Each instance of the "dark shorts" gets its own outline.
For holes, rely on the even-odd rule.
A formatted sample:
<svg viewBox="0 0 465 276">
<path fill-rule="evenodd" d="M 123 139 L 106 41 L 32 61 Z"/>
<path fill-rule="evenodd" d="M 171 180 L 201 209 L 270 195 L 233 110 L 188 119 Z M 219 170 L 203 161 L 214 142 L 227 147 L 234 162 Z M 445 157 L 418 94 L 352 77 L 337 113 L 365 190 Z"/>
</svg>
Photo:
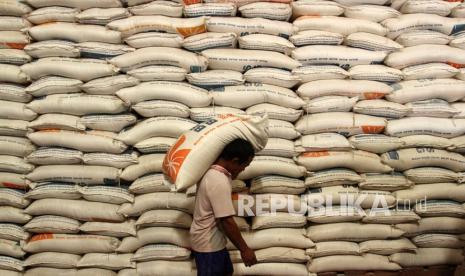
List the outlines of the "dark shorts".
<svg viewBox="0 0 465 276">
<path fill-rule="evenodd" d="M 221 276 L 228 275 L 233 273 L 233 266 L 230 257 L 229 252 L 225 249 L 219 251 L 206 253 L 200 252 L 192 252 L 195 259 L 197 270 L 197 276 Z"/>
</svg>

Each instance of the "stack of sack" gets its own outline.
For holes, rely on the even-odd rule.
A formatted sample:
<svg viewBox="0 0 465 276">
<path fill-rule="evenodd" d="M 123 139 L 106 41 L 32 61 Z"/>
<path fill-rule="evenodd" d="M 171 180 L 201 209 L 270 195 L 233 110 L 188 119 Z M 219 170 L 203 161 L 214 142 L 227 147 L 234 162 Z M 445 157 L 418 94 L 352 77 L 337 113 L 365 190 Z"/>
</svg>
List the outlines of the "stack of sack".
<svg viewBox="0 0 465 276">
<path fill-rule="evenodd" d="M 460 78 L 460 69 L 463 65 L 461 46 L 427 45 L 422 44 L 448 44 L 450 40 L 459 41 L 451 36 L 460 32 L 464 20 L 425 14 L 413 15 L 409 13 L 425 13 L 458 4 L 436 1 L 394 1 L 391 8 L 386 1 L 350 1 L 318 2 L 298 1 L 293 3 L 295 18 L 294 25 L 298 27 L 300 38 L 307 37 L 292 54 L 294 58 L 315 71 L 309 78 L 302 77 L 303 83 L 296 92 L 308 102 L 304 109 L 308 114 L 297 122 L 296 129 L 304 135 L 296 144 L 302 152 L 297 161 L 315 174 L 307 178 L 310 228 L 308 234 L 317 246 L 307 251 L 313 257 L 308 266 L 310 272 L 357 270 L 397 270 L 402 267 L 456 264 L 464 260 L 460 250 L 436 249 L 441 258 L 430 260 L 424 256 L 437 256 L 430 250 L 416 247 L 427 247 L 416 242 L 413 236 L 425 233 L 461 234 L 460 219 L 449 229 L 432 229 L 416 232 L 406 227 L 420 227 L 424 223 L 414 204 L 426 196 L 429 200 L 440 199 L 463 201 L 457 194 L 463 186 L 456 184 L 434 184 L 442 191 L 454 189 L 449 195 L 435 195 L 433 186 L 414 186 L 417 182 L 404 172 L 409 169 L 438 166 L 463 171 L 463 156 L 446 150 L 452 150 L 452 141 L 438 137 L 452 138 L 465 134 L 460 114 L 461 103 L 448 105 L 465 97 L 464 83 Z M 438 178 L 431 180 L 433 174 L 455 175 L 455 182 L 461 180 L 454 171 L 443 172 L 436 168 L 422 168 L 420 172 L 411 171 L 412 175 L 428 172 L 429 183 L 438 183 Z M 438 237 L 435 244 L 428 247 L 452 247 Z M 454 236 L 456 248 L 464 248 L 458 237 Z M 329 202 L 333 208 L 311 208 Z M 439 203 L 426 202 L 428 209 Z M 459 203 L 454 206 L 463 212 L 463 208 Z M 323 17 L 306 17 L 317 13 Z M 403 204 L 402 200 L 409 200 L 410 205 Z M 459 80 L 451 78 L 457 75 Z"/>
<path fill-rule="evenodd" d="M 34 169 L 34 165 L 25 160 L 25 157 L 35 150 L 35 147 L 26 137 L 28 131 L 27 127 L 29 123 L 37 117 L 37 113 L 25 106 L 33 97 L 24 90 L 31 80 L 21 69 L 22 65 L 30 62 L 32 58 L 23 50 L 30 42 L 25 30 L 33 24 L 22 17 L 32 11 L 31 7 L 26 4 L 15 1 L 3 1 L 0 5 L 0 132 L 0 274 L 8 276 L 22 275 L 24 269 L 23 258 L 26 254 L 20 245 L 31 236 L 23 227 L 32 217 L 23 211 L 31 203 L 24 195 L 27 188 L 26 175 Z"/>
<path fill-rule="evenodd" d="M 384 213 L 370 212 L 374 208 L 384 208 L 388 211 L 397 204 L 395 198 L 391 193 L 392 189 L 384 185 L 392 182 L 391 167 L 383 163 L 378 154 L 383 152 L 379 147 L 387 137 L 382 135 L 387 125 L 387 113 L 391 110 L 390 103 L 382 99 L 394 90 L 388 84 L 401 80 L 401 72 L 380 64 L 390 52 L 396 51 L 403 46 L 384 38 L 388 30 L 377 22 L 384 19 L 397 16 L 399 12 L 383 6 L 355 6 L 366 3 L 346 1 L 342 3 L 298 1 L 294 3 L 294 25 L 299 28 L 299 33 L 290 39 L 299 47 L 291 55 L 305 66 L 293 71 L 302 78 L 297 92 L 306 102 L 304 109 L 306 114 L 294 125 L 302 136 L 294 143 L 298 153 L 297 162 L 313 173 L 305 179 L 305 186 L 309 189 L 306 198 L 309 209 L 308 216 L 309 224 L 307 235 L 315 243 L 315 247 L 306 250 L 311 259 L 308 263 L 308 271 L 314 273 L 354 270 L 400 270 L 399 265 L 390 261 L 387 256 L 394 253 L 414 250 L 415 246 L 409 240 L 401 238 L 404 231 L 394 228 L 389 220 L 399 216 L 379 217 Z M 323 17 L 310 17 L 319 11 Z"/>
<path fill-rule="evenodd" d="M 121 37 L 119 32 L 107 30 L 103 25 L 115 18 L 95 19 L 96 15 L 109 16 L 106 12 L 129 15 L 119 1 L 103 1 L 99 2 L 83 1 L 28 1 L 35 9 L 25 17 L 36 26 L 29 28 L 28 33 L 34 42 L 28 45 L 23 50 L 35 60 L 22 66 L 21 70 L 31 79 L 31 84 L 25 88 L 26 93 L 35 99 L 26 106 L 40 115 L 27 125 L 31 132 L 26 135 L 38 147 L 25 158 L 37 167 L 27 175 L 30 189 L 24 197 L 32 202 L 24 212 L 33 217 L 25 226 L 31 237 L 22 248 L 30 254 L 25 261 L 26 275 L 47 275 L 67 272 L 72 275 L 115 275 L 121 269 L 135 267 L 130 254 L 115 254 L 121 238 L 136 235 L 135 221 L 128 220 L 117 212 L 119 205 L 134 201 L 134 197 L 120 182 L 121 170 L 138 162 L 138 153 L 129 151 L 124 143 L 115 139 L 121 129 L 136 122 L 136 116 L 126 113 L 128 106 L 110 91 L 114 88 L 112 76 L 118 74 L 118 69 L 103 59 L 132 50 L 128 47 L 120 45 Z M 91 85 L 83 88 L 92 81 Z"/>
<path fill-rule="evenodd" d="M 256 250 L 259 265 L 245 268 L 234 245 L 228 244 L 236 275 L 294 275 L 351 270 L 398 270 L 410 266 L 452 265 L 462 262 L 465 230 L 464 182 L 465 92 L 465 4 L 435 0 L 351 0 L 317 1 L 196 0 L 174 1 L 128 0 L 76 1 L 52 0 L 0 0 L 0 209 L 4 209 L 0 224 L 6 235 L 0 235 L 0 274 L 33 276 L 66 273 L 73 275 L 196 275 L 195 266 L 190 253 L 189 232 L 195 198 L 195 183 L 173 178 L 172 168 L 177 170 L 191 148 L 181 135 L 187 131 L 203 134 L 220 118 L 231 121 L 231 115 L 268 115 L 267 146 L 256 141 L 255 148 L 263 148 L 233 185 L 238 224 L 247 242 Z M 207 169 L 196 165 L 215 161 L 210 157 L 190 163 L 197 178 Z M 221 143 L 209 143 L 208 151 L 218 153 Z"/>
<path fill-rule="evenodd" d="M 403 174 L 414 185 L 408 189 L 394 192 L 399 205 L 415 212 L 420 220 L 396 224 L 397 228 L 405 232 L 404 236 L 409 238 L 418 248 L 415 252 L 405 252 L 393 254 L 389 258 L 403 267 L 443 265 L 456 265 L 463 262 L 463 250 L 464 244 L 459 235 L 464 233 L 464 187 L 461 173 L 465 170 L 465 159 L 463 155 L 462 142 L 464 138 L 463 101 L 465 89 L 463 74 L 464 37 L 462 33 L 465 22 L 463 10 L 463 4 L 438 1 L 394 1 L 391 6 L 403 14 L 397 18 L 385 20 L 382 24 L 389 29 L 387 36 L 405 47 L 398 52 L 392 54 L 383 62 L 390 67 L 402 70 L 404 77 L 402 81 L 392 85 L 394 92 L 387 97 L 390 101 L 401 104 L 409 109 L 404 118 L 396 118 L 388 122 L 386 134 L 398 138 L 402 145 L 383 154 L 382 158 L 384 162 Z"/>
<path fill-rule="evenodd" d="M 239 194 L 237 200 L 238 213 L 243 211 L 245 216 L 250 216 L 251 231 L 242 234 L 250 247 L 255 250 L 259 264 L 252 267 L 245 267 L 240 257 L 240 253 L 232 244 L 228 244 L 236 275 L 261 275 L 274 274 L 303 275 L 307 273 L 305 264 L 309 259 L 304 250 L 313 246 L 312 241 L 307 238 L 304 228 L 306 224 L 306 209 L 299 196 L 306 191 L 302 178 L 306 173 L 306 168 L 297 165 L 293 159 L 296 155 L 293 142 L 299 135 L 292 124 L 303 114 L 302 108 L 304 102 L 292 89 L 300 79 L 289 71 L 301 65 L 288 57 L 295 47 L 288 39 L 296 33 L 296 28 L 287 22 L 293 13 L 289 3 L 273 3 L 259 2 L 239 6 L 240 14 L 248 19 L 230 18 L 212 18 L 207 25 L 213 31 L 235 33 L 238 37 L 239 50 L 214 49 L 206 50 L 201 53 L 209 58 L 209 68 L 223 70 L 229 68 L 236 70 L 235 74 L 242 75 L 245 81 L 244 85 L 226 86 L 211 90 L 214 103 L 229 108 L 235 108 L 250 115 L 267 115 L 269 119 L 268 133 L 269 137 L 265 148 L 257 153 L 250 165 L 239 175 L 238 179 L 247 182 L 249 189 Z M 265 27 L 251 31 L 255 23 L 259 25 L 259 21 Z M 228 56 L 227 62 L 220 58 L 225 55 Z M 218 70 L 211 70 L 204 73 L 212 73 Z M 258 56 L 264 60 L 254 60 Z"/>
</svg>

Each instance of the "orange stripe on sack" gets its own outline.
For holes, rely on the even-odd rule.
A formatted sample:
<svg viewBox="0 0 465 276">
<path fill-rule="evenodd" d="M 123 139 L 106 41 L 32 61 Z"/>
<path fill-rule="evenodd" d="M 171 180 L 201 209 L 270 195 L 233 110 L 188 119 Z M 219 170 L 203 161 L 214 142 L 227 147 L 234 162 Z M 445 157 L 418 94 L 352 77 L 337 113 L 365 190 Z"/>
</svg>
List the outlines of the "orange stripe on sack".
<svg viewBox="0 0 465 276">
<path fill-rule="evenodd" d="M 59 129 L 51 128 L 48 128 L 39 130 L 41 132 L 58 132 L 62 131 Z"/>
<path fill-rule="evenodd" d="M 294 20 L 295 21 L 306 19 L 311 18 L 320 18 L 321 16 L 316 14 L 314 15 L 309 15 L 301 16 Z"/>
<path fill-rule="evenodd" d="M 237 193 L 232 193 L 231 197 L 233 201 L 238 201 L 239 199 L 239 194 Z"/>
<path fill-rule="evenodd" d="M 380 99 L 384 97 L 385 95 L 385 93 L 375 92 L 365 92 L 367 93 L 363 93 L 364 98 L 368 100 L 376 99 Z"/>
<path fill-rule="evenodd" d="M 185 5 L 189 5 L 202 3 L 202 0 L 183 0 L 183 2 Z"/>
<path fill-rule="evenodd" d="M 30 240 L 30 242 L 43 240 L 52 239 L 54 238 L 54 235 L 49 233 L 45 233 L 47 234 L 38 234 L 33 236 Z"/>
<path fill-rule="evenodd" d="M 15 184 L 16 183 L 5 182 L 1 182 L 1 185 L 6 188 L 19 189 L 23 189 L 24 187 L 23 185 Z"/>
<path fill-rule="evenodd" d="M 380 133 L 384 130 L 384 126 L 376 126 L 364 125 L 366 126 L 361 126 L 363 133 L 368 134 L 376 134 Z"/>
<path fill-rule="evenodd" d="M 327 151 L 319 151 L 315 152 L 306 152 L 301 155 L 304 157 L 319 157 L 328 156 L 331 154 Z"/>
<path fill-rule="evenodd" d="M 200 26 L 190 27 L 180 28 L 176 28 L 177 32 L 182 35 L 182 36 L 187 37 L 198 34 L 205 33 L 207 30 L 205 23 Z"/>
<path fill-rule="evenodd" d="M 11 43 L 8 42 L 4 43 L 8 48 L 13 49 L 17 49 L 21 50 L 24 49 L 27 44 L 25 43 Z"/>
<path fill-rule="evenodd" d="M 465 64 L 454 63 L 452 62 L 447 62 L 447 64 L 453 67 L 458 69 L 465 68 Z"/>
</svg>

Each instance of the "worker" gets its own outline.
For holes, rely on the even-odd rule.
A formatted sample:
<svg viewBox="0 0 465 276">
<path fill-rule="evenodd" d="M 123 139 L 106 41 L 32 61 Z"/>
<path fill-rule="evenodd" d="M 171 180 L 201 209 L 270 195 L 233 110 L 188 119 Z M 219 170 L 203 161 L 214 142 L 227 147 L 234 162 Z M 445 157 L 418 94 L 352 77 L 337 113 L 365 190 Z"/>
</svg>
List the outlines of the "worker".
<svg viewBox="0 0 465 276">
<path fill-rule="evenodd" d="M 232 190 L 231 182 L 250 164 L 255 154 L 253 146 L 247 140 L 237 139 L 227 145 L 218 158 L 206 173 L 198 184 L 195 202 L 193 221 L 190 229 L 191 241 L 191 245 L 196 264 L 198 276 L 219 276 L 232 275 L 233 271 L 233 267 L 229 253 L 226 248 L 227 241 L 226 236 L 231 241 L 240 252 L 243 261 L 246 266 L 251 266 L 257 263 L 256 257 L 254 251 L 247 245 L 242 236 L 233 217 L 235 213 L 231 196 Z"/>
</svg>

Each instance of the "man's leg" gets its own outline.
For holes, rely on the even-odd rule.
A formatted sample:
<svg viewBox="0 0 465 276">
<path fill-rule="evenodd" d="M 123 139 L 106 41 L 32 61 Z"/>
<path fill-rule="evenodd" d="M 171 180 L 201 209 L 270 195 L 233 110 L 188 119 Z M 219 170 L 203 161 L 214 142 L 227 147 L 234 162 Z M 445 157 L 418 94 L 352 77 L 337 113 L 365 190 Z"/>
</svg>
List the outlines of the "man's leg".
<svg viewBox="0 0 465 276">
<path fill-rule="evenodd" d="M 219 276 L 232 275 L 233 271 L 233 266 L 229 254 L 229 252 L 225 249 L 219 251 L 206 253 L 196 252 L 193 253 L 195 259 L 197 270 L 197 276 Z"/>
</svg>

